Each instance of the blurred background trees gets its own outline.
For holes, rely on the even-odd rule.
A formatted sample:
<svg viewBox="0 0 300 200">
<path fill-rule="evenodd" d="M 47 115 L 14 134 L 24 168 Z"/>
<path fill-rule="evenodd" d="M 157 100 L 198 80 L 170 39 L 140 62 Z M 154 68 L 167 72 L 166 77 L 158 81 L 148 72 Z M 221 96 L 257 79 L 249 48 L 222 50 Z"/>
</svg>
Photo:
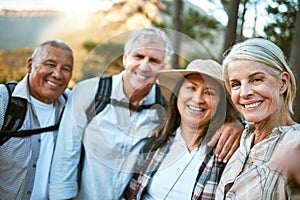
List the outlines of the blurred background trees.
<svg viewBox="0 0 300 200">
<path fill-rule="evenodd" d="M 269 39 L 279 45 L 286 55 L 292 69 L 296 76 L 298 88 L 300 84 L 300 10 L 299 12 L 300 4 L 300 0 L 274 0 L 270 1 L 250 0 L 221 0 L 224 10 L 227 14 L 228 20 L 225 30 L 223 46 L 223 53 L 232 45 L 236 42 L 243 40 L 249 37 L 261 37 Z M 183 24 L 182 32 L 197 40 L 200 43 L 206 38 L 211 36 L 211 34 L 204 34 L 198 33 L 204 30 L 216 29 L 216 24 L 219 24 L 213 20 L 208 22 L 199 13 L 195 14 L 193 10 L 183 13 L 183 18 L 173 18 L 179 20 L 183 20 L 180 22 L 176 22 L 176 24 Z M 263 33 L 259 33 L 257 29 L 258 18 L 257 18 L 260 12 L 266 12 L 267 23 L 263 26 Z M 298 91 L 295 101 L 294 111 L 295 111 L 294 119 L 298 122 L 300 122 L 300 91 Z M 213 54 L 211 54 L 208 47 L 206 52 L 211 55 L 212 58 L 221 62 L 222 60 L 222 52 L 217 59 Z M 193 29 L 194 27 L 201 25 L 203 29 L 201 31 Z M 252 28 L 247 24 L 247 20 L 252 20 Z M 247 35 L 244 33 L 250 29 L 252 33 Z M 247 12 L 251 9 L 252 10 L 251 14 L 247 16 Z M 211 0 L 211 2 L 216 2 L 218 1 Z M 261 6 L 263 3 L 265 7 Z"/>
<path fill-rule="evenodd" d="M 122 0 L 112 6 L 111 10 L 95 12 L 90 15 L 80 29 L 70 31 L 60 38 L 70 44 L 75 53 L 76 67 L 73 80 L 74 85 L 77 81 L 102 74 L 114 74 L 122 70 L 122 57 L 123 43 L 107 40 L 121 33 L 143 27 L 155 26 L 177 31 L 178 34 L 170 35 L 175 51 L 171 66 L 175 68 L 185 68 L 190 60 L 196 58 L 206 59 L 210 58 L 222 62 L 222 54 L 234 43 L 250 37 L 261 37 L 269 39 L 279 45 L 285 53 L 295 75 L 299 86 L 300 70 L 300 0 L 207 0 L 216 6 L 210 10 L 206 11 L 186 0 Z M 6 51 L 0 49 L 0 83 L 12 80 L 19 80 L 26 73 L 25 66 L 26 60 L 33 50 L 26 48 Z M 300 123 L 300 91 L 297 92 L 294 119 Z M 215 12 L 224 12 L 226 17 L 216 17 Z"/>
</svg>

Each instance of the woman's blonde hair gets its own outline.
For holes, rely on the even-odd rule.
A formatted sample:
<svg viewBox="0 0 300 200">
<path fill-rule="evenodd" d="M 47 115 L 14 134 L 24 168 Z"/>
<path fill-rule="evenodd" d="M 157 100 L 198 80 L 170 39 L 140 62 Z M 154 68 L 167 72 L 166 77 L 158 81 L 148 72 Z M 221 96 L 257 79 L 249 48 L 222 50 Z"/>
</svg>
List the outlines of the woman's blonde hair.
<svg viewBox="0 0 300 200">
<path fill-rule="evenodd" d="M 286 71 L 290 76 L 290 83 L 288 86 L 287 90 L 284 94 L 284 98 L 286 107 L 289 112 L 293 115 L 293 102 L 295 98 L 296 94 L 296 82 L 295 77 L 287 62 L 283 52 L 277 45 L 270 41 L 262 38 L 252 38 L 246 40 L 243 42 L 236 44 L 230 49 L 229 49 L 227 54 L 223 62 L 223 72 L 225 83 L 226 89 L 230 92 L 229 82 L 228 78 L 227 69 L 228 65 L 231 61 L 239 59 L 248 60 L 259 62 L 265 64 L 268 68 L 269 71 L 272 75 L 277 76 L 281 74 L 282 72 Z"/>
</svg>

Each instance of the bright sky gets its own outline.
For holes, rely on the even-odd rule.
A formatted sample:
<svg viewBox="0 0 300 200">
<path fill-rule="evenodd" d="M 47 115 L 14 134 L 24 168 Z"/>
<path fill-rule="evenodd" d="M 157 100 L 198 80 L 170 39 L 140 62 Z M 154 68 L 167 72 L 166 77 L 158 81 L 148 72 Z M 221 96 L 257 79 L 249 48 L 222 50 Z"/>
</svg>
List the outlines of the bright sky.
<svg viewBox="0 0 300 200">
<path fill-rule="evenodd" d="M 254 16 L 257 16 L 256 25 L 256 31 L 259 35 L 263 35 L 264 34 L 263 29 L 265 24 L 271 19 L 267 17 L 266 7 L 268 4 L 272 4 L 273 2 L 269 0 L 261 0 L 263 1 L 258 1 L 256 7 L 254 6 L 248 7 L 245 18 L 246 20 L 244 26 L 244 32 L 243 32 L 245 36 L 250 37 L 252 36 L 254 24 Z M 214 3 L 210 2 L 207 0 L 188 0 L 192 3 L 200 7 L 207 13 L 212 15 L 213 16 L 218 20 L 225 26 L 227 25 L 228 17 L 226 13 L 223 9 L 223 7 L 220 1 L 221 0 L 215 0 Z"/>
<path fill-rule="evenodd" d="M 0 10 L 3 9 L 24 10 L 55 10 L 75 12 L 91 12 L 99 10 L 106 10 L 110 8 L 114 2 L 120 1 L 118 0 L 64 0 L 11 0 L 0 0 Z"/>
<path fill-rule="evenodd" d="M 112 6 L 113 2 L 117 2 L 121 0 L 64 0 L 11 0 L 0 0 L 0 10 L 2 9 L 25 10 L 42 10 L 49 9 L 67 11 L 73 11 L 77 12 L 81 11 L 86 11 L 91 12 L 96 11 L 100 9 L 104 10 L 108 9 Z M 189 0 L 189 1 L 198 6 L 207 8 L 208 3 L 208 0 Z M 209 4 L 210 8 L 212 8 L 213 4 Z"/>
<path fill-rule="evenodd" d="M 228 24 L 227 23 L 228 18 L 227 15 L 223 9 L 223 7 L 220 2 L 219 0 L 214 3 L 210 2 L 207 0 L 188 0 L 195 5 L 196 5 L 205 11 L 205 12 L 210 13 L 216 18 L 224 25 Z"/>
<path fill-rule="evenodd" d="M 0 0 L 0 9 L 27 10 L 45 10 L 49 9 L 81 13 L 88 12 L 93 12 L 99 10 L 106 10 L 110 8 L 114 2 L 117 2 L 121 0 L 57 0 Z M 207 0 L 187 0 L 198 6 L 208 13 L 212 15 L 217 19 L 225 26 L 226 26 L 228 19 L 227 15 L 223 9 L 220 0 L 217 0 L 212 3 Z M 248 11 L 247 12 L 246 19 L 251 19 L 258 13 L 256 29 L 259 33 L 263 33 L 263 26 L 268 18 L 265 17 L 266 14 L 264 9 L 269 0 L 265 0 L 260 2 L 258 6 L 257 6 L 259 11 L 253 9 Z M 247 36 L 251 36 L 252 32 L 252 28 L 254 25 L 254 20 L 249 20 L 251 21 L 246 21 L 246 25 L 244 34 Z"/>
</svg>

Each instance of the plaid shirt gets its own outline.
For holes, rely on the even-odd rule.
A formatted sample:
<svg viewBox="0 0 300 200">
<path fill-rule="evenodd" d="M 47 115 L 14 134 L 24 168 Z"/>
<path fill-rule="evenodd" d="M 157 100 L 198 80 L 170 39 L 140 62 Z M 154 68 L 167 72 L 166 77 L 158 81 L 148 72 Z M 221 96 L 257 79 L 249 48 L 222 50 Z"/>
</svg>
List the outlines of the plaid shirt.
<svg viewBox="0 0 300 200">
<path fill-rule="evenodd" d="M 299 194 L 299 189 L 289 187 L 284 175 L 282 174 L 281 170 L 277 167 L 276 162 L 280 155 L 285 152 L 288 148 L 292 148 L 300 144 L 300 125 L 299 124 L 292 126 L 283 126 L 274 128 L 271 133 L 270 137 L 258 143 L 251 148 L 251 144 L 254 138 L 254 134 L 248 124 L 242 135 L 239 148 L 233 155 L 227 164 L 216 192 L 216 200 L 226 199 L 235 200 L 239 199 L 248 200 L 269 200 L 300 199 Z"/>
<path fill-rule="evenodd" d="M 170 150 L 170 146 L 174 143 L 175 132 L 172 137 L 170 137 L 166 145 L 160 148 L 153 152 L 149 151 L 150 153 L 142 155 L 137 163 L 136 172 L 130 182 L 125 192 L 125 199 L 142 199 L 147 190 L 147 187 L 151 181 L 156 172 Z M 210 148 L 210 151 L 206 155 L 203 162 L 200 167 L 193 190 L 191 198 L 192 200 L 201 199 L 214 199 L 216 189 L 222 173 L 225 166 L 223 163 L 217 162 L 217 158 L 215 157 L 214 152 L 215 148 Z"/>
</svg>

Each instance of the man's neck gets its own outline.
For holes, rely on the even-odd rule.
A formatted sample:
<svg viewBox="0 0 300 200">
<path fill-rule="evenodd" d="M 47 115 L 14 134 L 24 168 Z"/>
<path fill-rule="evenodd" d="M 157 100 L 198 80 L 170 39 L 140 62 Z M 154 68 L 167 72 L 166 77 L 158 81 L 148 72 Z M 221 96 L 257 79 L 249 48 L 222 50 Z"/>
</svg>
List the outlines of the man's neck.
<svg viewBox="0 0 300 200">
<path fill-rule="evenodd" d="M 139 105 L 140 101 L 146 96 L 149 94 L 153 85 L 154 84 L 150 84 L 146 86 L 141 88 L 137 88 L 133 89 L 126 87 L 125 83 L 123 87 L 124 91 L 124 93 L 129 100 L 130 103 L 136 106 Z"/>
</svg>

